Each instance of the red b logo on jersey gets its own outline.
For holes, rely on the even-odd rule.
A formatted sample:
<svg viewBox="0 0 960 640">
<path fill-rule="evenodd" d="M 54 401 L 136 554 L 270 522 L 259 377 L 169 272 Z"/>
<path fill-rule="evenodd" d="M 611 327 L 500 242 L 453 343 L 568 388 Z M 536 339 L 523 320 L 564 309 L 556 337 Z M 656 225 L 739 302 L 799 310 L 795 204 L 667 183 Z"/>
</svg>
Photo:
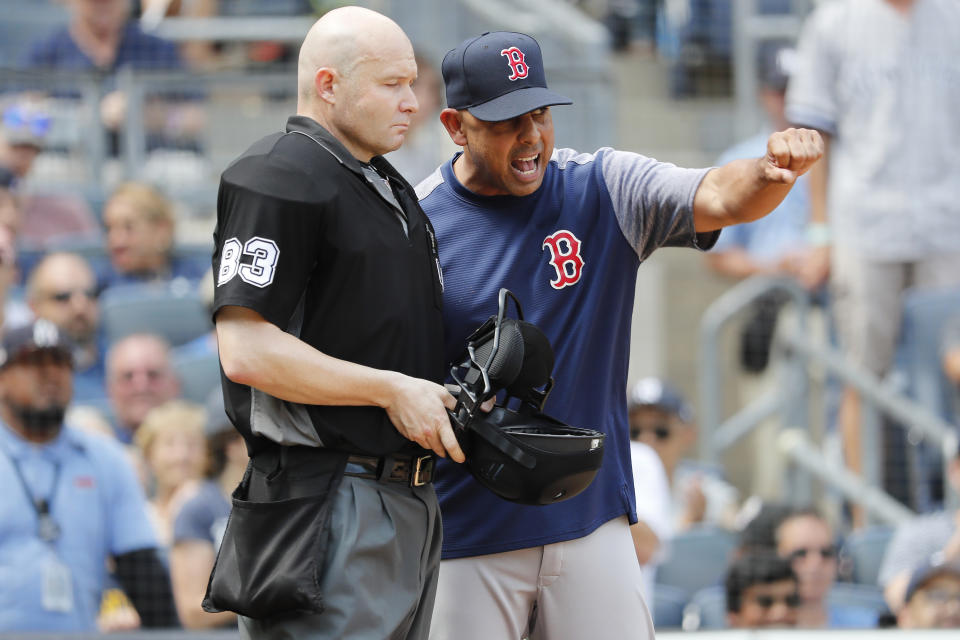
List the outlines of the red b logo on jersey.
<svg viewBox="0 0 960 640">
<path fill-rule="evenodd" d="M 551 255 L 550 262 L 557 272 L 557 278 L 549 283 L 553 288 L 560 289 L 577 283 L 581 277 L 584 261 L 580 255 L 580 249 L 581 243 L 572 232 L 565 230 L 559 230 L 546 237 L 541 248 L 549 248 Z"/>
<path fill-rule="evenodd" d="M 506 57 L 512 74 L 507 78 L 512 81 L 528 77 L 529 68 L 525 61 L 525 56 L 521 50 L 515 46 L 504 49 L 499 54 Z"/>
</svg>

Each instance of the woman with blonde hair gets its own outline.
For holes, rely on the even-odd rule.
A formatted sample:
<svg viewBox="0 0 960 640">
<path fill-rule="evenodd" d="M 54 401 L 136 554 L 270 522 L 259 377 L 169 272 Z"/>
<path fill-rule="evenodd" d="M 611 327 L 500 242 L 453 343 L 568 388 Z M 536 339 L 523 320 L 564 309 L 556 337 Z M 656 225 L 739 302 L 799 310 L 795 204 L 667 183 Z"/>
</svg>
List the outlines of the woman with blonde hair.
<svg viewBox="0 0 960 640">
<path fill-rule="evenodd" d="M 172 400 L 151 410 L 135 433 L 134 443 L 144 459 L 146 474 L 146 489 L 149 500 L 149 511 L 162 546 L 168 548 L 172 541 L 173 523 L 180 506 L 203 477 L 207 461 L 207 450 L 204 429 L 207 419 L 206 411 L 201 405 L 181 400 Z"/>
</svg>

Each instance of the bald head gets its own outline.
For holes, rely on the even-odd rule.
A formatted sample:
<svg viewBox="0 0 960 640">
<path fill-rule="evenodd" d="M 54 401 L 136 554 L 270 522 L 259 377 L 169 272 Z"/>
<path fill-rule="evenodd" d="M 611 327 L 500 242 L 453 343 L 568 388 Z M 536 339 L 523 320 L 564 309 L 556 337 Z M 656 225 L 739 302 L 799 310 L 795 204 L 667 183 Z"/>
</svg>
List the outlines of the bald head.
<svg viewBox="0 0 960 640">
<path fill-rule="evenodd" d="M 298 94 L 301 101 L 312 102 L 316 97 L 317 90 L 315 83 L 317 71 L 324 68 L 334 70 L 342 78 L 349 78 L 357 66 L 365 62 L 375 62 L 392 48 L 408 48 L 412 54 L 412 46 L 402 29 L 391 19 L 377 12 L 361 7 L 349 6 L 332 10 L 316 21 L 305 37 L 300 50 L 298 66 Z"/>
<path fill-rule="evenodd" d="M 397 24 L 381 14 L 357 7 L 345 7 L 330 12 L 314 24 L 301 47 L 298 80 L 298 114 L 315 120 L 344 145 L 351 154 L 362 162 L 396 149 L 401 145 L 418 105 L 411 86 L 418 75 L 412 44 Z"/>
</svg>

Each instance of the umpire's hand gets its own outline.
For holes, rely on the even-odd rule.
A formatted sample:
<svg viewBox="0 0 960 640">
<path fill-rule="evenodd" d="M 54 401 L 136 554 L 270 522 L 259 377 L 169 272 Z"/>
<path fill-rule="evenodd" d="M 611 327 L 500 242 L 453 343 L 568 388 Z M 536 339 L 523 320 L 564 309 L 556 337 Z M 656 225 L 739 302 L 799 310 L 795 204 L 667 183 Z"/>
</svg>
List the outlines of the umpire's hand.
<svg viewBox="0 0 960 640">
<path fill-rule="evenodd" d="M 814 130 L 789 128 L 783 131 L 775 132 L 768 138 L 766 155 L 764 159 L 764 175 L 768 181 L 776 183 L 793 184 L 797 178 L 807 172 L 813 164 L 823 156 L 824 150 L 824 143 L 820 133 Z"/>
<path fill-rule="evenodd" d="M 456 400 L 444 386 L 425 380 L 396 373 L 389 386 L 389 396 L 383 406 L 398 432 L 406 438 L 444 457 L 448 454 L 455 462 L 463 462 L 465 458 L 456 438 L 446 410 L 455 408 Z"/>
</svg>

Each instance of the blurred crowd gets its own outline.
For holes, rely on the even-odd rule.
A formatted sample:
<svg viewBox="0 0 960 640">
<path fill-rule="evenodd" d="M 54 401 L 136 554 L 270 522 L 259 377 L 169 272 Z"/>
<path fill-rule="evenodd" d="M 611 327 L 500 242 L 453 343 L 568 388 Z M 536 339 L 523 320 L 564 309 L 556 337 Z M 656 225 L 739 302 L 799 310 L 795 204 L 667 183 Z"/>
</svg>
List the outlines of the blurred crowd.
<svg viewBox="0 0 960 640">
<path fill-rule="evenodd" d="M 0 474 L 8 488 L 0 502 L 0 578 L 0 629 L 111 630 L 177 626 L 195 629 L 235 626 L 233 613 L 206 613 L 200 605 L 230 507 L 230 494 L 246 469 L 246 450 L 223 410 L 215 334 L 206 310 L 212 300 L 210 225 L 194 233 L 189 203 L 170 196 L 161 179 L 111 180 L 110 190 L 44 188 L 56 158 L 66 155 L 57 139 L 58 117 L 81 97 L 74 88 L 41 90 L 35 79 L 75 73 L 100 78 L 89 136 L 107 159 L 122 154 L 133 107 L 148 151 L 166 151 L 167 170 L 200 182 L 213 180 L 204 156 L 203 129 L 209 124 L 202 89 L 170 88 L 139 97 L 124 93 L 123 72 L 287 68 L 296 55 L 285 42 L 169 42 L 151 33 L 166 16 L 310 15 L 330 3 L 299 0 L 266 3 L 249 0 L 49 0 L 36 12 L 63 11 L 65 21 L 1 66 L 28 72 L 5 86 L 0 105 Z M 731 147 L 717 162 L 762 155 L 768 134 L 794 124 L 818 128 L 830 137 L 829 163 L 794 189 L 776 212 L 759 222 L 727 229 L 707 259 L 708 267 L 733 280 L 767 274 L 792 278 L 808 292 L 823 319 L 823 339 L 878 377 L 893 370 L 904 305 L 914 285 L 934 291 L 924 336 L 938 356 L 926 364 L 947 401 L 931 410 L 956 424 L 960 381 L 959 181 L 944 182 L 935 168 L 951 165 L 929 148 L 950 149 L 960 140 L 956 86 L 958 57 L 941 55 L 942 70 L 924 55 L 959 32 L 940 27 L 925 41 L 898 22 L 960 27 L 957 13 L 937 14 L 946 0 L 837 0 L 862 12 L 852 16 L 833 6 L 814 12 L 799 41 L 771 40 L 758 48 L 758 103 L 766 114 L 755 135 Z M 737 489 L 722 469 L 696 462 L 697 427 L 693 407 L 669 380 L 645 377 L 627 391 L 639 521 L 632 529 L 647 598 L 659 628 L 909 628 L 960 627 L 960 513 L 950 507 L 960 495 L 960 450 L 944 474 L 956 495 L 907 496 L 922 515 L 897 527 L 867 527 L 866 515 L 854 504 L 839 522 L 810 505 L 779 504 L 768 497 L 786 463 L 775 454 L 774 428 L 765 424 L 754 434 L 753 487 Z M 671 94 L 678 98 L 703 94 L 702 75 L 730 79 L 730 1 L 581 0 L 573 3 L 605 21 L 615 50 L 650 47 L 672 61 Z M 403 147 L 388 157 L 414 184 L 455 151 L 435 114 L 444 106 L 439 73 L 424 55 L 416 88 L 420 110 Z M 853 96 L 827 82 L 841 63 L 837 35 L 857 20 L 874 27 L 857 37 L 905 40 L 904 58 L 920 76 L 870 74 L 903 82 L 862 82 Z M 771 294 L 755 302 L 740 335 L 744 404 L 777 382 L 768 366 L 776 326 L 790 312 L 786 297 Z M 844 445 L 847 467 L 861 471 L 858 395 L 834 382 L 838 402 L 827 420 Z M 936 457 L 927 453 L 917 473 L 927 489 L 943 484 Z M 849 205 L 860 196 L 850 184 L 879 191 L 866 213 Z M 904 218 L 886 233 L 866 216 L 879 212 Z M 789 11 L 790 1 L 757 3 L 767 14 Z M 879 141 L 863 124 L 888 133 Z"/>
</svg>

